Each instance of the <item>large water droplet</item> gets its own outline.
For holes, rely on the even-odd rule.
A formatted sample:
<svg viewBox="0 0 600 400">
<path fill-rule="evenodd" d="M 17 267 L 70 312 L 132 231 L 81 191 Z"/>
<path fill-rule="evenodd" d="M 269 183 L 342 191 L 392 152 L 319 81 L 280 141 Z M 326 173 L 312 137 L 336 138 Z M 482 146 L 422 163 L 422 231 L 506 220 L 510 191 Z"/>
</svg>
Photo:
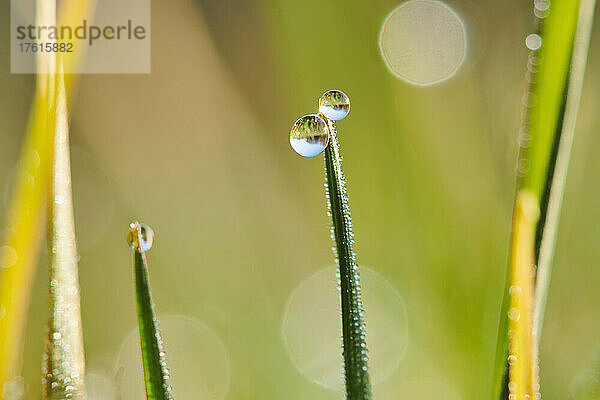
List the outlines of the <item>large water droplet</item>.
<svg viewBox="0 0 600 400">
<path fill-rule="evenodd" d="M 127 237 L 127 241 L 130 248 L 137 251 L 146 252 L 152 248 L 154 239 L 154 232 L 148 225 L 137 222 L 130 223 L 130 229 Z M 139 243 L 138 242 L 138 237 L 140 238 Z"/>
<path fill-rule="evenodd" d="M 330 120 L 337 121 L 343 119 L 348 115 L 350 108 L 350 102 L 348 96 L 344 92 L 337 90 L 329 90 L 323 94 L 319 100 L 319 112 L 321 113 Z"/>
<path fill-rule="evenodd" d="M 302 156 L 307 157 L 313 157 L 322 153 L 329 143 L 329 132 L 325 121 L 319 116 L 315 114 L 309 114 L 298 119 L 294 124 L 291 130 L 290 137 L 290 144 L 295 151 Z"/>
</svg>

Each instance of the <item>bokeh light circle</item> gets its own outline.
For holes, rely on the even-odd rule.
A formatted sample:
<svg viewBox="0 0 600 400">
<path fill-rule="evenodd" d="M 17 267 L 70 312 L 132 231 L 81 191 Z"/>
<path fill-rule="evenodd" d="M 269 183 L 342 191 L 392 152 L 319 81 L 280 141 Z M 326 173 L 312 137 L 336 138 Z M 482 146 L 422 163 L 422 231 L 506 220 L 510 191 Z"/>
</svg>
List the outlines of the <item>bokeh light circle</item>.
<svg viewBox="0 0 600 400">
<path fill-rule="evenodd" d="M 337 290 L 336 267 L 328 267 L 317 272 L 306 279 L 295 288 L 287 303 L 281 329 L 282 337 L 287 351 L 298 370 L 307 378 L 325 388 L 342 391 L 344 387 L 343 381 L 341 347 L 341 318 L 339 310 L 339 291 Z M 361 281 L 366 324 L 372 384 L 377 384 L 386 380 L 400 363 L 406 352 L 408 341 L 408 327 L 406 307 L 403 299 L 397 290 L 381 275 L 369 268 L 361 267 Z"/>
<path fill-rule="evenodd" d="M 119 399 L 114 379 L 101 371 L 86 371 L 85 380 L 87 400 L 117 400 Z"/>
<path fill-rule="evenodd" d="M 230 386 L 230 365 L 227 351 L 223 343 L 211 329 L 198 320 L 188 316 L 180 315 L 160 315 L 158 318 L 166 352 L 168 366 L 171 373 L 170 383 L 172 387 L 175 398 L 196 398 L 208 400 L 221 400 L 226 397 Z M 136 327 L 125 339 L 122 344 L 117 357 L 116 367 L 117 383 L 121 398 L 126 399 L 140 399 L 145 398 L 144 382 L 138 330 Z"/>
<path fill-rule="evenodd" d="M 460 17 L 444 3 L 437 1 L 414 0 L 404 3 L 395 9 L 386 17 L 381 30 L 379 44 L 384 61 L 389 70 L 397 77 L 409 83 L 420 86 L 427 86 L 442 82 L 453 76 L 458 70 L 465 59 L 467 46 L 465 27 Z"/>
<path fill-rule="evenodd" d="M 374 397 L 383 400 L 395 400 L 401 398 L 405 398 L 413 400 L 462 400 L 462 396 L 446 384 L 442 382 L 434 380 L 422 380 L 412 380 L 401 382 L 385 390 L 374 389 Z"/>
</svg>

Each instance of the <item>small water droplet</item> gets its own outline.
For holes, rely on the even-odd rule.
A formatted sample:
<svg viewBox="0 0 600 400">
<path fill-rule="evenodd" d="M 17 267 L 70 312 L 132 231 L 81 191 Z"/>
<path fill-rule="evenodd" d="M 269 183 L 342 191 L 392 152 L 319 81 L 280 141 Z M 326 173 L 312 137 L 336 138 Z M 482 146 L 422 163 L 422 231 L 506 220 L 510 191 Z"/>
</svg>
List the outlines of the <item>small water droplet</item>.
<svg viewBox="0 0 600 400">
<path fill-rule="evenodd" d="M 511 308 L 508 312 L 508 316 L 510 320 L 517 321 L 520 319 L 520 313 L 518 309 L 516 308 Z"/>
<path fill-rule="evenodd" d="M 290 144 L 295 151 L 302 156 L 307 157 L 313 157 L 322 153 L 329 143 L 329 132 L 325 121 L 319 115 L 313 114 L 309 114 L 298 119 L 294 124 L 290 133 Z"/>
<path fill-rule="evenodd" d="M 348 115 L 350 108 L 350 102 L 348 96 L 344 92 L 337 90 L 329 90 L 323 94 L 319 100 L 319 112 L 321 113 L 330 120 L 337 121 L 343 119 Z"/>
<path fill-rule="evenodd" d="M 127 241 L 130 248 L 136 250 L 144 252 L 148 251 L 152 248 L 154 239 L 154 232 L 148 225 L 137 222 L 130 223 L 130 229 L 127 237 Z M 140 239 L 140 243 L 138 243 L 138 236 Z"/>
<path fill-rule="evenodd" d="M 535 51 L 540 49 L 542 45 L 542 40 L 541 36 L 535 33 L 532 33 L 527 36 L 525 40 L 525 43 L 528 49 Z"/>
<path fill-rule="evenodd" d="M 521 288 L 518 286 L 514 286 L 514 285 L 509 287 L 509 294 L 513 295 L 520 295 L 521 293 Z"/>
</svg>

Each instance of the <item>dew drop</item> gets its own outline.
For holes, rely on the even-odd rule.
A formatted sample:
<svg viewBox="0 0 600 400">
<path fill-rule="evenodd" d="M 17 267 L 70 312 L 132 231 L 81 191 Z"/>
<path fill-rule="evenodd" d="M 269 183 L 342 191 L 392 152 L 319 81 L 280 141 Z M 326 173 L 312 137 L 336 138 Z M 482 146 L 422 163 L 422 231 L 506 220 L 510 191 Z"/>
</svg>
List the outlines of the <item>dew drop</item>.
<svg viewBox="0 0 600 400">
<path fill-rule="evenodd" d="M 526 47 L 530 50 L 535 51 L 540 49 L 542 45 L 542 40 L 541 36 L 535 33 L 531 33 L 533 34 L 528 35 L 525 40 Z"/>
<path fill-rule="evenodd" d="M 152 248 L 154 239 L 154 232 L 148 225 L 137 222 L 130 223 L 130 229 L 127 237 L 127 241 L 130 248 L 136 250 L 144 252 L 148 251 Z M 142 238 L 141 239 L 140 243 L 138 243 L 138 237 Z"/>
<path fill-rule="evenodd" d="M 295 151 L 302 156 L 307 157 L 313 157 L 323 153 L 329 142 L 329 132 L 325 121 L 319 115 L 313 114 L 309 114 L 298 119 L 294 124 L 290 133 L 290 144 Z"/>
<path fill-rule="evenodd" d="M 337 121 L 346 117 L 350 110 L 350 102 L 348 96 L 344 92 L 337 90 L 329 90 L 323 94 L 319 100 L 319 112 L 321 113 L 330 120 Z"/>
</svg>

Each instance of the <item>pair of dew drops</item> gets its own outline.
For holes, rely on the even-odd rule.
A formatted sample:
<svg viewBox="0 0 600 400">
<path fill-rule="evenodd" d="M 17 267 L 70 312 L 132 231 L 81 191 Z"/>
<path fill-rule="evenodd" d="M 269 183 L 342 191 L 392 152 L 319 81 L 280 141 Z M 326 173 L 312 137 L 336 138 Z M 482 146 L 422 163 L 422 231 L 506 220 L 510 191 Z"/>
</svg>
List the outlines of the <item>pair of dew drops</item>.
<svg viewBox="0 0 600 400">
<path fill-rule="evenodd" d="M 328 124 L 327 120 L 336 121 L 343 119 L 348 115 L 350 108 L 350 104 L 348 96 L 340 90 L 329 90 L 322 95 L 319 100 L 319 114 L 308 114 L 298 119 L 294 124 L 290 133 L 290 143 L 292 148 L 300 155 L 306 157 L 313 157 L 322 153 L 329 143 L 330 137 Z"/>
<path fill-rule="evenodd" d="M 329 129 L 326 120 L 337 121 L 343 119 L 348 115 L 350 108 L 350 104 L 348 96 L 340 90 L 329 90 L 323 94 L 319 100 L 319 114 L 308 114 L 298 119 L 294 124 L 291 130 L 290 137 L 290 144 L 295 151 L 302 156 L 307 157 L 313 157 L 322 153 L 329 143 Z M 128 244 L 131 249 L 140 252 L 147 252 L 152 248 L 154 240 L 154 231 L 147 225 L 136 221 L 130 224 L 127 239 Z"/>
</svg>

